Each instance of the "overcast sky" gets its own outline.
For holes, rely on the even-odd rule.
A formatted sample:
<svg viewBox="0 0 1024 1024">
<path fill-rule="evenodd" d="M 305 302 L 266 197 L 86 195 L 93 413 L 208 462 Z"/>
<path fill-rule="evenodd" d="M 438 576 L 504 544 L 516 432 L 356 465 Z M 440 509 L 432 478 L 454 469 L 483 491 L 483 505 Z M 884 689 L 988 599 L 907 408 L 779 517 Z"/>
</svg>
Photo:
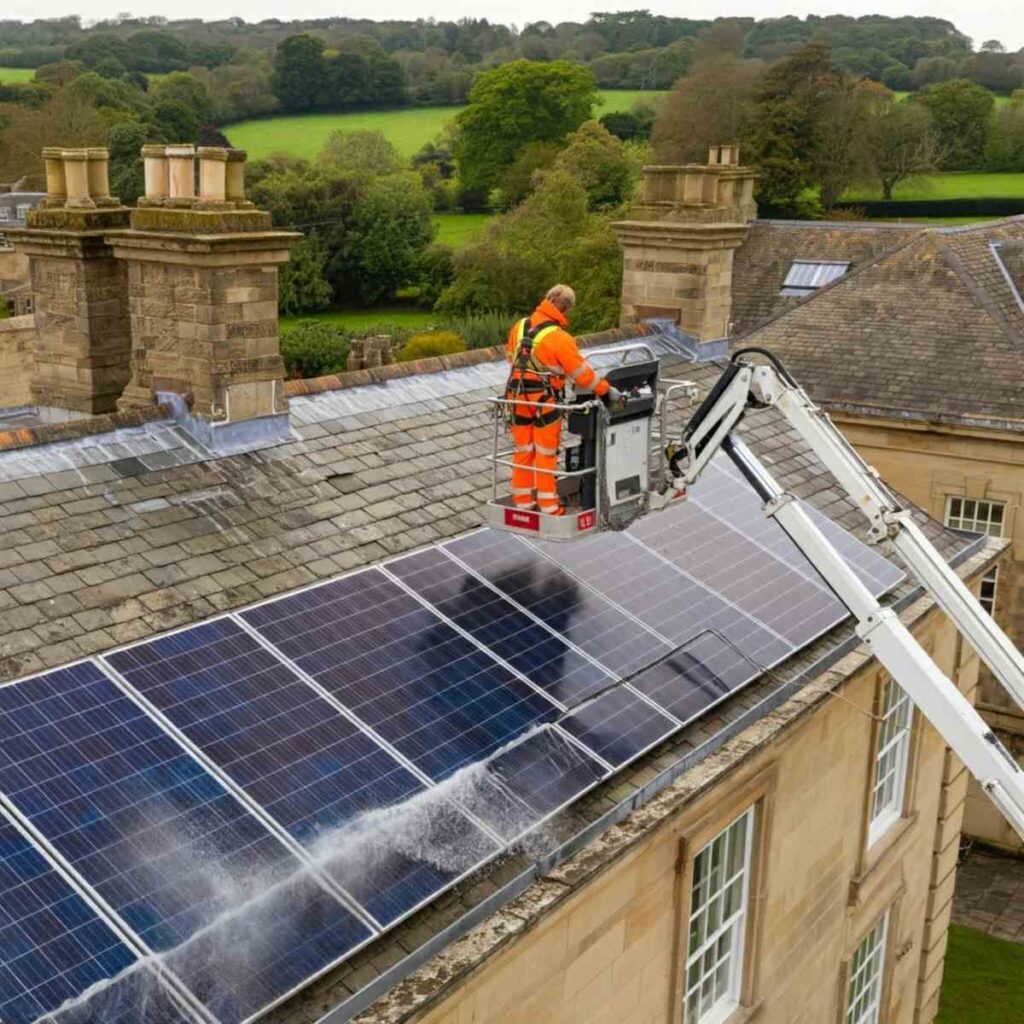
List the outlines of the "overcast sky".
<svg viewBox="0 0 1024 1024">
<path fill-rule="evenodd" d="M 597 0 L 567 0 L 555 8 L 544 0 L 437 0 L 425 5 L 422 0 L 351 0 L 343 5 L 331 0 L 192 0 L 94 0 L 85 7 L 70 7 L 66 0 L 12 0 L 3 0 L 3 17 L 30 19 L 78 13 L 93 19 L 113 16 L 127 9 L 136 14 L 215 19 L 239 15 L 251 21 L 274 17 L 285 19 L 337 16 L 407 19 L 432 15 L 438 19 L 485 16 L 493 21 L 519 24 L 538 19 L 583 21 L 594 10 L 649 8 L 659 13 L 700 18 L 734 15 L 760 18 L 792 15 L 843 13 L 855 15 L 878 13 L 944 17 L 979 42 L 996 37 L 1012 50 L 1024 48 L 1024 4 L 1019 0 L 974 0 L 966 5 L 958 0 L 902 0 L 893 6 L 880 0 L 692 0 L 687 4 L 639 0 L 625 5 L 603 4 Z"/>
</svg>

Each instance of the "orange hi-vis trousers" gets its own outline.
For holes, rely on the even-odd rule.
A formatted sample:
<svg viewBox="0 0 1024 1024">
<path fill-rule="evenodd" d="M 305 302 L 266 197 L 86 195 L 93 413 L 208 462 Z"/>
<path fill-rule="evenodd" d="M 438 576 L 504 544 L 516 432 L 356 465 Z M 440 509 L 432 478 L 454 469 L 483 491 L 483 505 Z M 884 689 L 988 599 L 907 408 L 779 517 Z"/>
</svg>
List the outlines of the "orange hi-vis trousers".
<svg viewBox="0 0 1024 1024">
<path fill-rule="evenodd" d="M 547 410 L 530 405 L 516 404 L 512 410 L 511 434 L 514 446 L 511 490 L 515 506 L 521 509 L 537 509 L 548 514 L 560 514 L 562 510 L 557 491 L 557 479 L 552 473 L 556 469 L 562 425 L 561 412 L 557 409 Z M 535 402 L 554 405 L 557 400 L 549 393 L 539 391 L 516 394 L 509 393 L 508 398 L 518 398 L 526 402 Z"/>
</svg>

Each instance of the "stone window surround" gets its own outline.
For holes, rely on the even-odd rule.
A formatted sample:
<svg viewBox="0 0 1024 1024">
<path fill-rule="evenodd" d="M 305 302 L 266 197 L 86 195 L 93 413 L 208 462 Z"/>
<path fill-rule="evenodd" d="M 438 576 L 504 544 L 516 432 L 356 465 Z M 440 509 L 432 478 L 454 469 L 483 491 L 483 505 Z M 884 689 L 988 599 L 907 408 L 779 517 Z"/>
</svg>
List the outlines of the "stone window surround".
<svg viewBox="0 0 1024 1024">
<path fill-rule="evenodd" d="M 907 695 L 892 678 L 882 677 L 876 697 L 877 714 L 873 740 L 874 758 L 869 800 L 871 805 L 867 842 L 868 847 L 874 847 L 906 813 L 914 758 L 915 708 Z M 896 775 L 892 798 L 879 805 L 879 787 L 883 781 L 878 777 L 884 766 L 886 777 Z M 887 736 L 887 727 L 895 724 L 895 734 Z"/>
<path fill-rule="evenodd" d="M 673 981 L 671 1024 L 692 1024 L 685 1018 L 686 960 L 694 861 L 704 847 L 746 811 L 754 810 L 748 883 L 748 901 L 743 948 L 743 965 L 738 1002 L 726 1019 L 729 1024 L 744 1024 L 758 1017 L 763 1007 L 760 976 L 764 907 L 763 895 L 770 866 L 768 857 L 778 771 L 774 762 L 751 774 L 739 776 L 732 791 L 713 800 L 706 797 L 694 808 L 696 815 L 680 834 L 677 863 L 676 918 L 673 961 L 676 965 L 676 975 Z"/>
</svg>

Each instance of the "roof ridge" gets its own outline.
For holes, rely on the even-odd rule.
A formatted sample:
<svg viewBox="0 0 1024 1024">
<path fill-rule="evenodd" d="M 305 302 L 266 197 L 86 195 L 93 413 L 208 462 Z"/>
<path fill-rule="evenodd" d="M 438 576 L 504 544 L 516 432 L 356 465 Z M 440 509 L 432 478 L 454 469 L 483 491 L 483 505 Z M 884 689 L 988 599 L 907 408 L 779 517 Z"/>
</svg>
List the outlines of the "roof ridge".
<svg viewBox="0 0 1024 1024">
<path fill-rule="evenodd" d="M 500 344 L 489 348 L 472 349 L 447 355 L 393 363 L 368 369 L 350 370 L 320 377 L 292 379 L 285 382 L 285 392 L 290 397 L 309 395 L 373 384 L 382 384 L 391 380 L 420 375 L 425 375 L 487 363 L 505 361 L 505 345 Z M 578 336 L 577 341 L 582 348 L 589 348 L 657 333 L 657 326 L 649 323 L 637 323 Z"/>
<path fill-rule="evenodd" d="M 922 227 L 891 248 L 867 260 L 848 273 L 838 278 L 787 308 L 780 311 L 768 319 L 752 326 L 729 340 L 733 342 L 747 338 L 799 311 L 810 303 L 855 280 L 868 270 L 882 261 L 904 250 L 917 241 L 933 233 L 932 229 Z"/>
</svg>

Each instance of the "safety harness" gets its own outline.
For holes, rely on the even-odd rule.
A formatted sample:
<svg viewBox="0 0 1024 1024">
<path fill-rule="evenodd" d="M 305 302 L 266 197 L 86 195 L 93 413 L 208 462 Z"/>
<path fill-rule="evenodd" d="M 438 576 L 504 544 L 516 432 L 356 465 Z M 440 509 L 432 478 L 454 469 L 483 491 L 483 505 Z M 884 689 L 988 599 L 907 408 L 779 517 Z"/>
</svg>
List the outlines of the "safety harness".
<svg viewBox="0 0 1024 1024">
<path fill-rule="evenodd" d="M 527 395 L 542 395 L 537 404 L 530 406 L 527 414 L 519 414 L 512 405 L 511 421 L 518 426 L 547 426 L 559 419 L 562 413 L 557 409 L 545 410 L 542 403 L 548 398 L 558 403 L 563 395 L 551 384 L 551 371 L 537 360 L 534 350 L 536 345 L 552 331 L 560 329 L 560 324 L 550 319 L 531 327 L 528 318 L 524 318 L 516 324 L 517 336 L 506 391 L 508 396 L 528 402 Z M 536 381 L 527 379 L 526 374 L 535 375 Z"/>
</svg>

